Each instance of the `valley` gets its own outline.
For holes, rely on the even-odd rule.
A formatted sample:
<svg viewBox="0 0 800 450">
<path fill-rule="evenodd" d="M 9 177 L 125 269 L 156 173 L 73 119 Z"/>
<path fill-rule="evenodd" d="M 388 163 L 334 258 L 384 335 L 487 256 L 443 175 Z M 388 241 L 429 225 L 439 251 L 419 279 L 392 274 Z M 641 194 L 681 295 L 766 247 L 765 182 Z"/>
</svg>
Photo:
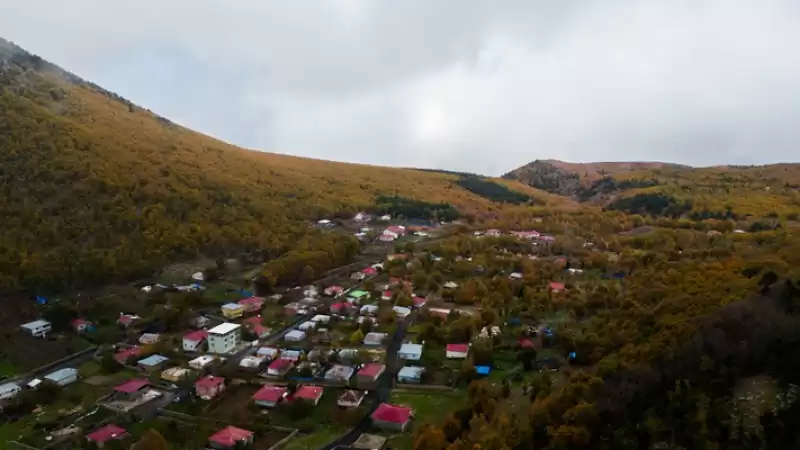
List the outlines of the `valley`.
<svg viewBox="0 0 800 450">
<path fill-rule="evenodd" d="M 497 178 L 461 173 L 348 164 L 242 149 L 184 128 L 0 39 L 0 212 L 5 228 L 0 237 L 0 321 L 6 328 L 0 336 L 0 448 L 51 449 L 110 448 L 397 449 L 792 448 L 798 438 L 791 425 L 800 415 L 796 394 L 800 362 L 794 353 L 800 338 L 800 164 L 695 168 L 673 164 L 641 162 L 579 164 L 550 160 L 533 162 Z"/>
</svg>

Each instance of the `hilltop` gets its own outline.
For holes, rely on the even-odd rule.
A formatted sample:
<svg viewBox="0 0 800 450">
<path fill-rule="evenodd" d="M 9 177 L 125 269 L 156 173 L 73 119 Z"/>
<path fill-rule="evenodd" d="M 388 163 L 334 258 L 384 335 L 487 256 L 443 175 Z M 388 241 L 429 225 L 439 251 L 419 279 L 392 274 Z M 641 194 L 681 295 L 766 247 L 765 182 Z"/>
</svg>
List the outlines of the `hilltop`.
<svg viewBox="0 0 800 450">
<path fill-rule="evenodd" d="M 391 210 L 394 204 L 414 205 L 433 219 L 447 209 L 466 220 L 490 219 L 503 209 L 532 205 L 557 207 L 570 201 L 519 184 L 455 174 L 331 162 L 242 149 L 185 128 L 31 54 L 9 42 L 0 40 L 0 214 L 5 226 L 0 242 L 0 289 L 58 289 L 97 283 L 105 280 L 145 276 L 168 263 L 186 258 L 247 255 L 257 261 L 277 257 L 292 249 L 338 249 L 338 255 L 352 254 L 353 237 L 323 234 L 306 226 L 309 221 L 330 216 L 348 216 L 360 210 Z"/>
<path fill-rule="evenodd" d="M 800 164 L 779 164 L 760 166 L 721 166 L 700 168 L 661 162 L 626 162 L 570 163 L 552 160 L 538 160 L 506 173 L 504 178 L 527 184 L 533 187 L 581 201 L 627 212 L 678 217 L 688 215 L 701 218 L 774 217 L 795 215 L 800 202 Z"/>
</svg>

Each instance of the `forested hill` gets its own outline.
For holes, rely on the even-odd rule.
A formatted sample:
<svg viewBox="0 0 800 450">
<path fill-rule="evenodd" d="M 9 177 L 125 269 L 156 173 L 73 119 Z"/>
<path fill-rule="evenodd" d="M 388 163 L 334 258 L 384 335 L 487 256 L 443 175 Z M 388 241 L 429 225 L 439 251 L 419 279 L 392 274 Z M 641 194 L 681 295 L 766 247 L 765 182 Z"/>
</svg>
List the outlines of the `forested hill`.
<svg viewBox="0 0 800 450">
<path fill-rule="evenodd" d="M 283 254 L 290 249 L 340 249 L 338 256 L 352 253 L 352 238 L 316 232 L 306 227 L 307 220 L 375 207 L 376 197 L 385 196 L 449 205 L 467 218 L 529 204 L 558 206 L 559 198 L 519 183 L 485 180 L 489 185 L 459 183 L 460 175 L 329 162 L 240 149 L 179 126 L 108 91 L 83 80 L 6 41 L 0 40 L 0 214 L 4 227 L 0 240 L 0 291 L 33 287 L 54 290 L 150 274 L 170 262 L 203 254 L 213 257 L 247 254 L 262 258 Z"/>
<path fill-rule="evenodd" d="M 796 215 L 800 206 L 800 164 L 778 164 L 762 166 L 723 166 L 700 168 L 657 162 L 568 163 L 554 160 L 538 160 L 506 173 L 503 177 L 553 193 L 570 197 L 578 201 L 591 203 L 630 213 L 697 219 L 713 218 L 722 219 L 739 219 L 747 217 L 774 218 Z"/>
</svg>

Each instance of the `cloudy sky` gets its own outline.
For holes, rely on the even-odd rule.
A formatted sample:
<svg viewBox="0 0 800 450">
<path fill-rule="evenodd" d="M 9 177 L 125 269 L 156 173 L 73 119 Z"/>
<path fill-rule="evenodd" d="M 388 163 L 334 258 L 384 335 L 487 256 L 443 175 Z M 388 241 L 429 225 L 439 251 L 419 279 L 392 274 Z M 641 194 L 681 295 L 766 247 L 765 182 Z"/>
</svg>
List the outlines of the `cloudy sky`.
<svg viewBox="0 0 800 450">
<path fill-rule="evenodd" d="M 552 158 L 573 161 L 624 160 L 657 160 L 702 165 L 800 160 L 800 2 L 793 0 L 497 0 L 329 0 L 167 0 L 110 1 L 106 0 L 28 0 L 4 2 L 0 16 L 0 35 L 72 71 L 184 125 L 245 147 L 321 158 L 387 165 L 453 169 L 496 175 L 535 159 Z"/>
</svg>

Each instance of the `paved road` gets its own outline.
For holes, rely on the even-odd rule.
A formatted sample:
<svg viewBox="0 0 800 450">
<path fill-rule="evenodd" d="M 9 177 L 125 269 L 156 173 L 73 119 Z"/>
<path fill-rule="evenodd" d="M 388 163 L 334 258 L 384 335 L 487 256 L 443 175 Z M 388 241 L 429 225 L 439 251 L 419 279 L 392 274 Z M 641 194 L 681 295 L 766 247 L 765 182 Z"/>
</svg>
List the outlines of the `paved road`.
<svg viewBox="0 0 800 450">
<path fill-rule="evenodd" d="M 371 414 L 377 409 L 380 404 L 389 400 L 394 382 L 394 376 L 402 363 L 397 356 L 399 349 L 403 342 L 408 326 L 412 323 L 419 310 L 414 310 L 411 314 L 404 319 L 398 326 L 387 349 L 386 358 L 386 362 L 387 368 L 379 381 L 374 400 L 368 411 L 359 423 L 346 434 L 325 446 L 321 450 L 333 450 L 339 446 L 351 444 L 357 440 L 360 435 L 368 431 L 372 425 Z"/>
</svg>

